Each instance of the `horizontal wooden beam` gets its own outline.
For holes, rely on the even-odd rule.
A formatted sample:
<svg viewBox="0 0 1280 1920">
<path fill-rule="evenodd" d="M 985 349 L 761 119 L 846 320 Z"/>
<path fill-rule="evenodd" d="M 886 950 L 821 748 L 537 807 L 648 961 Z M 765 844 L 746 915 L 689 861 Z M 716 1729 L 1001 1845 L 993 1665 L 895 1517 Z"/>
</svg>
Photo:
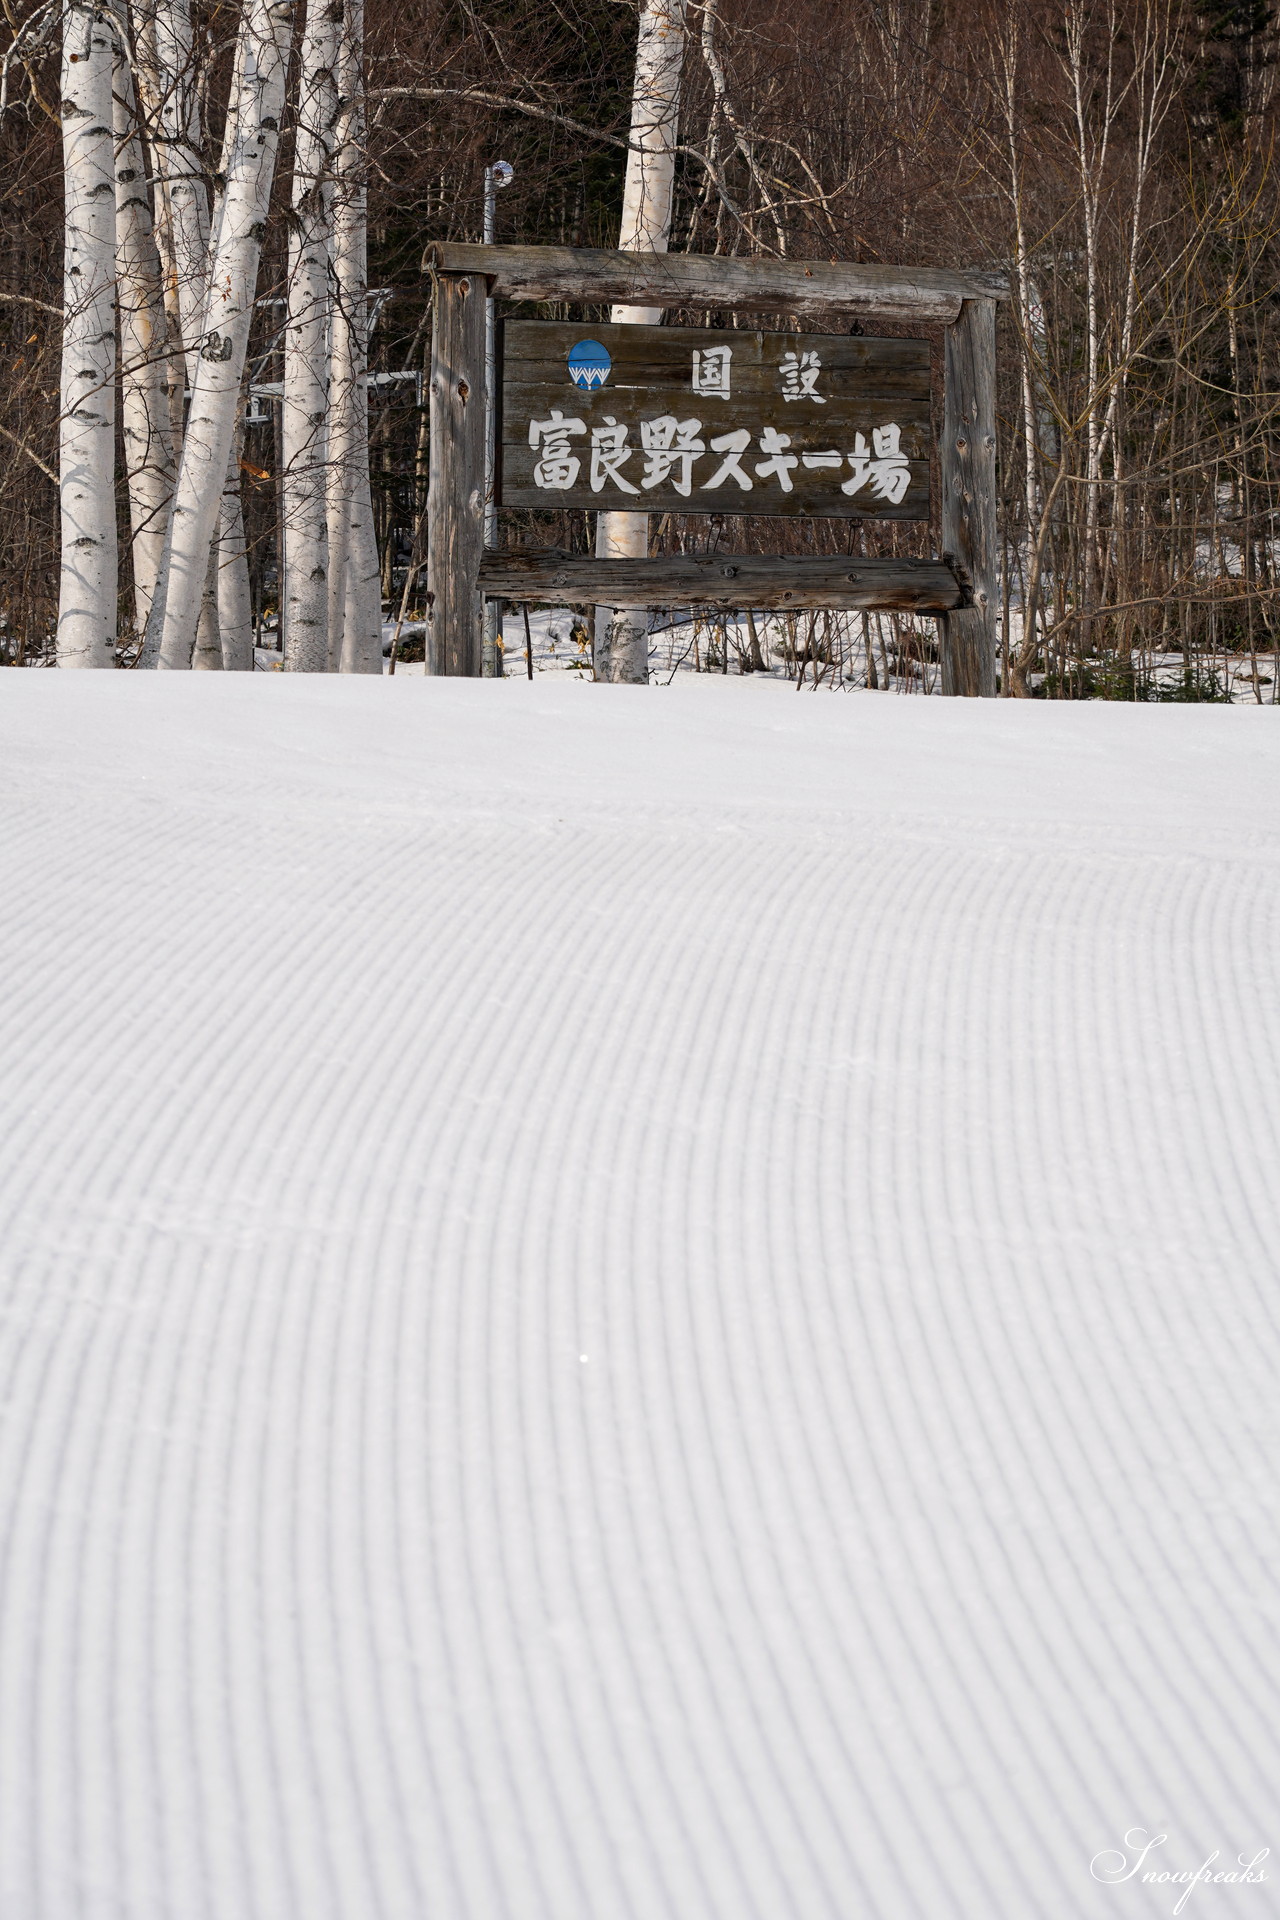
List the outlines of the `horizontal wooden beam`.
<svg viewBox="0 0 1280 1920">
<path fill-rule="evenodd" d="M 479 569 L 481 593 L 520 602 L 566 605 L 582 603 L 619 607 L 691 607 L 771 609 L 831 609 L 936 613 L 960 608 L 967 598 L 953 571 L 944 561 L 782 556 L 680 555 L 621 560 L 576 556 L 555 550 L 513 548 L 486 551 Z"/>
<path fill-rule="evenodd" d="M 424 257 L 424 271 L 486 275 L 495 297 L 541 301 L 613 302 L 669 308 L 708 307 L 825 314 L 837 308 L 854 315 L 905 322 L 954 323 L 964 299 L 1009 297 L 1006 276 L 981 270 L 964 271 L 843 262 L 645 253 L 557 247 L 491 246 L 442 242 L 428 245 Z"/>
</svg>

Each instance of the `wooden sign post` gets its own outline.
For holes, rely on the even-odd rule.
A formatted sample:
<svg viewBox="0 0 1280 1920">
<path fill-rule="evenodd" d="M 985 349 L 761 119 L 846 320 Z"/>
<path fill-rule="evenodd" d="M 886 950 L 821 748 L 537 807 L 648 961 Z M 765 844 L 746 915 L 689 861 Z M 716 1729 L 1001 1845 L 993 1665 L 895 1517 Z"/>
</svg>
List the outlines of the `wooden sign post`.
<svg viewBox="0 0 1280 1920">
<path fill-rule="evenodd" d="M 429 672 L 478 674 L 484 595 L 559 604 L 892 610 L 938 615 L 944 693 L 991 696 L 995 689 L 995 302 L 1008 292 L 999 275 L 824 263 L 441 244 L 427 249 L 435 290 L 428 526 Z M 943 556 L 936 561 L 718 555 L 609 560 L 552 552 L 484 549 L 484 301 L 494 297 L 824 313 L 946 323 L 944 428 L 941 455 Z M 928 519 L 931 438 L 927 342 L 900 338 L 514 321 L 504 326 L 498 495 L 501 504 L 878 519 Z"/>
<path fill-rule="evenodd" d="M 472 677 L 480 672 L 483 607 L 477 579 L 484 547 L 485 398 L 485 278 L 479 275 L 441 275 L 436 282 L 433 317 L 433 347 L 429 394 L 430 459 L 428 485 L 429 672 Z"/>
<path fill-rule="evenodd" d="M 989 299 L 965 299 L 956 320 L 946 330 L 944 352 L 944 421 L 941 459 L 943 551 L 967 590 L 967 604 L 944 614 L 939 620 L 943 694 L 995 697 L 996 692 L 996 622 L 997 572 L 995 378 L 995 301 Z"/>
</svg>

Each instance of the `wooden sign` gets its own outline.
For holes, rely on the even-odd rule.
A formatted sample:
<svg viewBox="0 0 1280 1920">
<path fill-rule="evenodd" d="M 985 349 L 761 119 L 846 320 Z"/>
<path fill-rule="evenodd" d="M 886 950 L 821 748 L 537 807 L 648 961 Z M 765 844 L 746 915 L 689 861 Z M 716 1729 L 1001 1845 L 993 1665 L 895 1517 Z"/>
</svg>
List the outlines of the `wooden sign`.
<svg viewBox="0 0 1280 1920">
<path fill-rule="evenodd" d="M 914 520 L 929 519 L 931 427 L 928 341 L 843 335 L 506 320 L 501 328 L 498 502 L 505 506 Z"/>
</svg>

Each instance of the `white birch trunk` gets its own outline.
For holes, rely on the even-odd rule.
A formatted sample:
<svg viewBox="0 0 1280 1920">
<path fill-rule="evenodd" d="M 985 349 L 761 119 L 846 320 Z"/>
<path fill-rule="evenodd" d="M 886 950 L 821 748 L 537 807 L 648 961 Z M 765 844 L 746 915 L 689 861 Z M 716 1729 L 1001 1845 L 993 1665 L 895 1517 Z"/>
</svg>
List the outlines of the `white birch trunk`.
<svg viewBox="0 0 1280 1920">
<path fill-rule="evenodd" d="M 381 673 L 381 587 L 369 477 L 367 383 L 367 250 L 363 52 L 363 0 L 347 0 L 338 49 L 337 84 L 338 104 L 333 221 L 333 299 L 330 351 L 328 479 L 329 589 L 329 666 L 345 672 Z"/>
<path fill-rule="evenodd" d="M 142 90 L 150 118 L 161 217 L 158 228 L 166 286 L 166 302 L 171 332 L 182 345 L 174 367 L 180 379 L 170 404 L 176 417 L 175 444 L 181 446 L 185 393 L 193 389 L 203 335 L 211 258 L 211 226 L 196 54 L 190 0 L 144 0 L 138 11 L 139 64 Z M 207 670 L 221 665 L 215 571 L 205 579 L 193 665 Z M 234 115 L 234 84 L 229 118 Z"/>
<path fill-rule="evenodd" d="M 191 662 L 192 669 L 202 671 L 221 671 L 223 664 L 218 612 L 218 542 L 216 537 L 211 547 L 209 563 L 202 592 L 194 647 Z"/>
<path fill-rule="evenodd" d="M 145 162 L 137 121 L 131 72 L 121 49 L 117 48 L 113 85 L 116 203 L 116 251 L 122 371 L 122 432 L 131 517 L 135 620 L 140 634 L 145 629 L 162 563 L 167 518 L 175 475 L 170 414 L 168 336 L 160 265 L 147 189 Z"/>
<path fill-rule="evenodd" d="M 254 638 L 252 604 L 240 478 L 240 462 L 243 443 L 243 406 L 238 404 L 232 444 L 223 485 L 216 538 L 216 617 L 222 668 L 229 671 L 252 671 L 254 664 Z M 221 219 L 227 173 L 235 140 L 237 104 L 241 95 L 243 39 L 237 42 L 214 204 L 213 230 L 216 235 Z"/>
<path fill-rule="evenodd" d="M 152 178 L 154 235 L 159 255 L 167 336 L 166 393 L 169 405 L 170 441 L 175 464 L 180 454 L 184 424 L 186 372 L 182 354 L 182 331 L 178 300 L 178 274 L 167 180 L 168 144 L 160 116 L 165 95 L 156 45 L 155 8 L 142 0 L 134 9 L 134 67 L 139 102 L 143 112 L 143 133 Z"/>
<path fill-rule="evenodd" d="M 326 463 L 329 374 L 330 259 L 332 238 L 332 153 L 337 112 L 336 77 L 338 31 L 329 0 L 309 0 L 301 47 L 289 257 L 288 307 L 283 358 L 281 499 L 282 505 L 284 664 L 287 671 L 325 671 L 329 664 L 328 520 Z"/>
<path fill-rule="evenodd" d="M 170 525 L 166 565 L 148 633 L 148 652 L 154 651 L 162 668 L 189 668 L 227 467 L 233 443 L 261 248 L 274 173 L 291 26 L 291 10 L 286 0 L 247 0 L 238 57 L 241 80 L 234 132 L 227 158 L 225 194 L 213 256 L 205 331 L 200 347 Z"/>
<path fill-rule="evenodd" d="M 174 280 L 173 301 L 179 318 L 188 389 L 194 386 L 210 271 L 210 213 L 191 13 L 188 0 L 147 0 L 139 14 L 139 37 L 149 50 L 143 63 L 144 97 L 154 89 L 156 98 L 146 100 L 152 123 L 159 184 L 165 203 L 165 229 Z"/>
<path fill-rule="evenodd" d="M 666 252 L 670 233 L 680 86 L 685 48 L 685 0 L 644 0 L 639 21 L 630 139 L 619 241 L 622 250 Z M 596 680 L 642 683 L 648 679 L 648 618 L 642 611 L 601 609 L 596 616 L 595 673 Z M 598 514 L 596 552 L 602 558 L 644 557 L 648 551 L 648 515 L 613 511 Z M 663 309 L 619 304 L 611 310 L 614 323 L 658 324 Z"/>
<path fill-rule="evenodd" d="M 117 607 L 118 561 L 114 489 L 115 437 L 115 197 L 112 95 L 113 35 L 105 20 L 90 7 L 68 3 L 64 11 L 61 79 L 65 199 L 64 305 L 59 433 L 61 550 L 57 661 L 63 667 L 113 667 Z"/>
<path fill-rule="evenodd" d="M 217 612 L 222 664 L 227 671 L 253 671 L 254 662 L 254 628 L 240 481 L 240 457 L 243 431 L 242 416 L 238 410 L 221 502 L 218 531 Z"/>
<path fill-rule="evenodd" d="M 382 673 L 382 603 L 381 576 L 372 503 L 367 480 L 367 430 L 358 441 L 365 450 L 366 479 L 351 502 L 351 518 L 348 535 L 341 672 Z"/>
<path fill-rule="evenodd" d="M 1114 79 L 1115 39 L 1109 41 L 1101 87 L 1098 75 L 1086 73 L 1087 9 L 1077 0 L 1065 20 L 1066 59 L 1072 83 L 1075 125 L 1074 135 L 1084 227 L 1086 303 L 1086 475 L 1083 589 L 1084 617 L 1077 635 L 1083 651 L 1090 643 L 1099 567 L 1098 535 L 1102 476 L 1102 394 L 1101 390 L 1102 328 L 1099 232 L 1107 154 L 1117 108 Z"/>
</svg>

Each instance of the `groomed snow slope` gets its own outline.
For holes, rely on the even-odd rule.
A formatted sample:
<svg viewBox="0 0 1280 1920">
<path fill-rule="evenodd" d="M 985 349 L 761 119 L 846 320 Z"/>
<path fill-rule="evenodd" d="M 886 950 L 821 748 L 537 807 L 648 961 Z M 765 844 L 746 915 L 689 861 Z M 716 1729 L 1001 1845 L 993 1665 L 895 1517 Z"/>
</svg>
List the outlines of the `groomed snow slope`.
<svg viewBox="0 0 1280 1920">
<path fill-rule="evenodd" d="M 1181 1887 L 1099 1883 L 1089 1862 L 1137 1826 L 1169 1836 L 1146 1866 L 1175 1871 L 1280 1845 L 1276 1545 L 1280 1075 L 1280 734 L 1273 711 L 822 698 L 736 681 L 641 689 L 320 679 L 7 673 L 1 682 L 0 1459 L 5 1606 L 0 1654 L 0 1912 L 6 1920 L 921 1920 L 1166 1915 Z M 1254 1920 L 1278 1911 L 1268 1884 L 1197 1886 L 1184 1912 Z"/>
</svg>

